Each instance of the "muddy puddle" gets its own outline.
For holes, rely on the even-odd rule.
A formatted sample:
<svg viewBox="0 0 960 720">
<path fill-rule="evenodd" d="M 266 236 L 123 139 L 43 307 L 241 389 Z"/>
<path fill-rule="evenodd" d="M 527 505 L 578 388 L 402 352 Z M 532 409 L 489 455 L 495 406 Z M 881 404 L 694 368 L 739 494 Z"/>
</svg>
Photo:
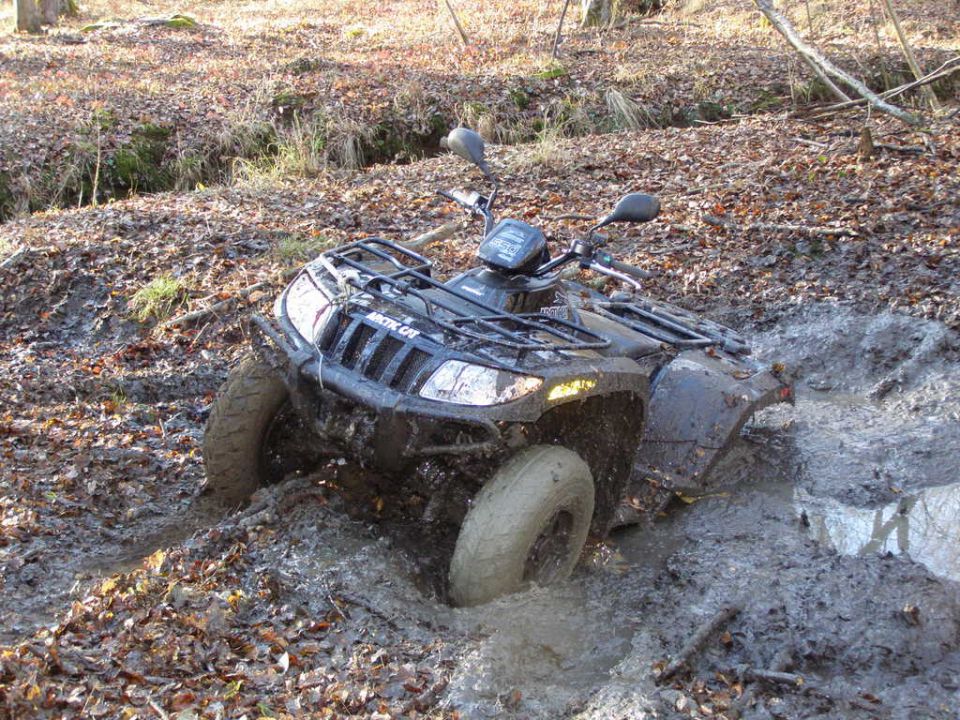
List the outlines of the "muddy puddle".
<svg viewBox="0 0 960 720">
<path fill-rule="evenodd" d="M 929 488 L 878 508 L 863 508 L 821 499 L 799 490 L 795 499 L 799 513 L 817 541 L 846 555 L 863 556 L 875 553 L 903 554 L 925 566 L 937 575 L 960 582 L 960 484 Z"/>
<path fill-rule="evenodd" d="M 807 717 L 814 713 L 850 717 L 941 717 L 956 699 L 958 608 L 960 565 L 960 440 L 957 393 L 960 381 L 953 338 L 941 326 L 892 315 L 861 318 L 836 307 L 813 308 L 780 330 L 758 336 L 758 356 L 794 365 L 799 375 L 797 406 L 772 408 L 759 416 L 717 471 L 722 477 L 721 491 L 675 504 L 665 517 L 618 532 L 599 548 L 593 548 L 569 584 L 510 597 L 481 609 L 455 612 L 485 635 L 467 645 L 452 681 L 448 701 L 472 717 L 659 717 L 664 712 L 697 716 L 702 698 L 654 681 L 654 665 L 678 649 L 702 620 L 730 601 L 744 606 L 729 648 L 708 648 L 693 666 L 704 678 L 745 666 L 768 667 L 786 647 L 791 669 L 804 674 L 810 689 L 800 694 L 764 687 L 777 701 L 750 707 L 754 717 Z M 903 608 L 920 608 L 924 623 L 943 623 L 934 631 L 914 624 Z M 928 693 L 923 697 L 904 696 L 906 687 Z"/>
</svg>

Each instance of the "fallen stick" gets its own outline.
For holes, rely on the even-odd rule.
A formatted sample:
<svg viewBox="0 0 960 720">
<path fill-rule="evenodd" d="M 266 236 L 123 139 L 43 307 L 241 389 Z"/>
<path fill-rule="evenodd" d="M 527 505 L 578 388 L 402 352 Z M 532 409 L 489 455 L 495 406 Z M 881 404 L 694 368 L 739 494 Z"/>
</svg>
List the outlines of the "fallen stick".
<svg viewBox="0 0 960 720">
<path fill-rule="evenodd" d="M 761 680 L 788 685 L 796 687 L 801 687 L 806 683 L 802 675 L 774 670 L 769 670 L 754 668 L 747 668 L 743 674 L 744 678 L 748 680 Z"/>
<path fill-rule="evenodd" d="M 909 154 L 923 154 L 929 151 L 928 149 L 921 146 L 913 145 L 898 145 L 886 143 L 874 143 L 872 147 L 888 150 L 894 152 L 899 152 Z"/>
<path fill-rule="evenodd" d="M 544 220 L 551 221 L 573 220 L 586 221 L 596 219 L 592 216 L 583 214 L 571 213 L 556 215 L 558 216 L 545 217 Z"/>
<path fill-rule="evenodd" d="M 810 236 L 859 237 L 859 232 L 846 228 L 839 228 L 824 226 L 811 226 L 775 223 L 753 223 L 742 225 L 707 214 L 704 214 L 701 219 L 707 224 L 712 226 L 749 231 L 753 230 L 783 232 L 800 232 Z"/>
<path fill-rule="evenodd" d="M 163 328 L 192 324 L 211 315 L 216 314 L 228 308 L 234 303 L 247 297 L 255 292 L 273 284 L 276 280 L 262 280 L 238 291 L 229 297 L 212 305 L 193 311 L 166 321 L 158 327 Z M 301 271 L 302 266 L 286 269 L 280 276 L 280 280 L 288 280 Z"/>
<path fill-rule="evenodd" d="M 741 609 L 739 605 L 731 605 L 722 608 L 704 623 L 699 628 L 677 654 L 656 677 L 657 684 L 661 684 L 675 674 L 705 643 L 719 628 L 739 613 Z"/>
<path fill-rule="evenodd" d="M 415 249 L 437 242 L 448 239 L 464 227 L 464 223 L 459 221 L 451 221 L 434 229 L 424 233 L 409 241 L 397 243 L 409 249 Z"/>
<path fill-rule="evenodd" d="M 819 77 L 828 85 L 835 95 L 845 102 L 851 99 L 831 81 L 828 76 L 835 78 L 853 90 L 878 110 L 891 115 L 908 125 L 917 126 L 922 124 L 922 120 L 902 108 L 890 104 L 873 92 L 861 81 L 842 70 L 801 39 L 787 19 L 774 8 L 771 0 L 753 0 L 756 5 L 777 31 L 781 33 Z"/>
<path fill-rule="evenodd" d="M 268 286 L 269 282 L 258 282 L 235 293 L 229 297 L 210 306 L 186 313 L 170 320 L 166 321 L 159 326 L 165 328 L 180 325 L 188 325 L 211 315 L 215 315 L 255 292 Z"/>
<path fill-rule="evenodd" d="M 880 93 L 879 98 L 890 99 L 921 86 L 927 85 L 952 74 L 960 70 L 960 56 L 948 60 L 939 67 L 921 78 Z M 864 98 L 857 98 L 825 107 L 820 114 L 816 115 L 811 119 L 817 119 L 838 111 L 861 105 L 869 101 Z"/>
</svg>

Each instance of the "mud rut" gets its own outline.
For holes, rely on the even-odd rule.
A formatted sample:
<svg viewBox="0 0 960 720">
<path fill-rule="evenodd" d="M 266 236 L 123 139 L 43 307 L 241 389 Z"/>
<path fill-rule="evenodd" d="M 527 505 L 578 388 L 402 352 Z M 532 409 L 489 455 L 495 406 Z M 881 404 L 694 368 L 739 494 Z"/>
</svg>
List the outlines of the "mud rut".
<svg viewBox="0 0 960 720">
<path fill-rule="evenodd" d="M 277 533 L 259 552 L 303 611 L 321 613 L 331 591 L 363 599 L 355 623 L 379 625 L 396 642 L 439 642 L 438 662 L 451 669 L 442 702 L 467 717 L 646 717 L 701 716 L 697 706 L 717 698 L 698 694 L 690 675 L 710 680 L 776 667 L 804 676 L 803 687 L 745 682 L 758 703 L 745 711 L 751 717 L 805 717 L 821 713 L 857 717 L 948 717 L 955 713 L 960 694 L 960 374 L 957 338 L 941 325 L 891 314 L 866 317 L 833 304 L 790 311 L 778 326 L 753 329 L 758 357 L 786 362 L 800 374 L 797 406 L 772 408 L 758 417 L 721 467 L 723 490 L 681 503 L 649 525 L 619 531 L 604 545 L 590 546 L 573 579 L 556 588 L 531 590 L 475 609 L 453 610 L 436 599 L 438 554 L 416 546 L 414 529 L 348 519 L 341 502 L 299 504 L 281 518 L 270 508 L 240 518 L 182 492 L 140 522 L 68 552 L 54 541 L 37 552 L 35 573 L 8 573 L 0 608 L 5 640 L 13 641 L 49 620 L 92 580 L 129 568 L 158 547 L 199 542 L 197 531 L 215 524 L 266 523 Z M 699 649 L 673 682 L 656 685 L 653 664 L 674 654 L 706 619 L 729 602 L 743 608 L 725 627 L 730 634 Z"/>
</svg>

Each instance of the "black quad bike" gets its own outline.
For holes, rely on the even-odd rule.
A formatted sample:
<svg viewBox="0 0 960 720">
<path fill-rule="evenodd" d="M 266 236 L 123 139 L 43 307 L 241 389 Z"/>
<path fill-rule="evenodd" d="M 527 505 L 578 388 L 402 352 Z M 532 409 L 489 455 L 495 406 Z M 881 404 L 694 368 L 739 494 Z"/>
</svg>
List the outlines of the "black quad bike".
<svg viewBox="0 0 960 720">
<path fill-rule="evenodd" d="M 209 491 L 230 503 L 240 503 L 260 486 L 283 478 L 332 453 L 349 457 L 424 499 L 423 523 L 454 522 L 460 527 L 448 575 L 450 599 L 458 605 L 479 604 L 532 583 L 547 584 L 569 576 L 591 530 L 598 535 L 636 519 L 637 494 L 651 487 L 672 490 L 709 488 L 709 471 L 752 413 L 772 403 L 792 400 L 792 386 L 779 368 L 763 369 L 750 360 L 744 338 L 725 327 L 636 294 L 647 274 L 604 253 L 596 230 L 613 223 L 651 221 L 660 211 L 656 198 L 629 193 L 608 216 L 552 259 L 542 230 L 515 219 L 494 220 L 497 182 L 485 161 L 481 136 L 460 127 L 446 138 L 449 149 L 478 166 L 494 187 L 489 196 L 460 191 L 439 193 L 485 221 L 484 234 L 477 255 L 482 264 L 444 282 L 434 277 L 428 259 L 399 244 L 374 237 L 326 251 L 305 266 L 277 300 L 272 321 L 254 314 L 250 324 L 255 352 L 237 367 L 221 390 L 209 417 L 203 446 Z M 563 269 L 593 271 L 626 283 L 633 291 L 606 295 L 569 279 Z"/>
</svg>

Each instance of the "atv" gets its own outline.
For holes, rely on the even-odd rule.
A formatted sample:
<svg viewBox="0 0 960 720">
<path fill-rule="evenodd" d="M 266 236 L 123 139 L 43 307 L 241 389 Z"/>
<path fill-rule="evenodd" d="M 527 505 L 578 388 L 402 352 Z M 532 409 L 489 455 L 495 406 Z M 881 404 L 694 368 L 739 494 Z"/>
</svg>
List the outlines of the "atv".
<svg viewBox="0 0 960 720">
<path fill-rule="evenodd" d="M 635 192 L 622 198 L 611 213 L 553 258 L 542 230 L 515 219 L 496 220 L 493 211 L 499 184 L 485 160 L 483 139 L 462 127 L 447 135 L 447 147 L 479 168 L 493 187 L 488 197 L 471 190 L 439 193 L 485 223 L 477 267 L 444 281 L 433 276 L 431 261 L 407 246 L 375 237 L 327 250 L 303 267 L 276 302 L 273 319 L 254 314 L 249 324 L 254 351 L 231 374 L 214 403 L 205 432 L 204 447 L 208 491 L 230 504 L 241 503 L 259 487 L 318 465 L 327 457 L 348 457 L 423 499 L 424 528 L 447 522 L 460 526 L 448 572 L 449 598 L 457 605 L 480 604 L 533 583 L 546 585 L 570 576 L 590 532 L 602 537 L 614 527 L 638 520 L 638 496 L 652 488 L 668 492 L 709 488 L 709 471 L 752 414 L 771 403 L 793 400 L 792 386 L 780 367 L 765 369 L 750 360 L 747 342 L 733 330 L 639 294 L 647 272 L 612 258 L 597 231 L 614 223 L 645 223 L 659 215 L 658 200 Z M 573 279 L 581 271 L 593 271 L 630 287 L 608 295 Z"/>
</svg>

